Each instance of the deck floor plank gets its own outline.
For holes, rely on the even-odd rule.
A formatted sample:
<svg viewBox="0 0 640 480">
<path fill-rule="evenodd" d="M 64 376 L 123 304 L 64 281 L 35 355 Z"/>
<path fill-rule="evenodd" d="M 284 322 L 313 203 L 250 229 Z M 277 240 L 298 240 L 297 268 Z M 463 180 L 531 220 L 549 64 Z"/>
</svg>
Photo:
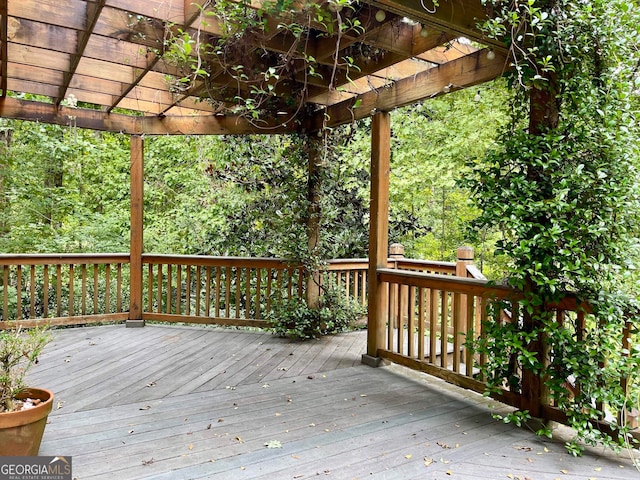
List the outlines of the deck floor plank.
<svg viewBox="0 0 640 480">
<path fill-rule="evenodd" d="M 631 459 L 592 449 L 579 460 L 567 454 L 561 441 L 551 441 L 493 419 L 491 412 L 508 408 L 477 395 L 395 365 L 371 369 L 358 361 L 366 346 L 366 332 L 353 332 L 309 342 L 296 342 L 261 332 L 215 328 L 148 325 L 142 329 L 127 329 L 117 325 L 58 330 L 42 356 L 42 361 L 30 374 L 29 383 L 54 390 L 61 405 L 52 412 L 39 454 L 73 456 L 74 479 L 103 479 L 300 479 L 328 476 L 341 479 L 488 479 L 528 477 L 534 480 L 627 479 L 638 473 Z M 282 448 L 267 448 L 265 444 L 276 439 Z"/>
</svg>

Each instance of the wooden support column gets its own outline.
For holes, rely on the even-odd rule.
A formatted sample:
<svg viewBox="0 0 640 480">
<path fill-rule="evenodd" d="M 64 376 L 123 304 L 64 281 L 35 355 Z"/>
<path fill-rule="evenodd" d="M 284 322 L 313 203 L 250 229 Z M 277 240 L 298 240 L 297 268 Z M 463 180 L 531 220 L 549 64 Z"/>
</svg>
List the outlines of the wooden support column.
<svg viewBox="0 0 640 480">
<path fill-rule="evenodd" d="M 367 353 L 363 355 L 362 360 L 366 365 L 376 366 L 380 365 L 381 361 L 377 353 L 378 349 L 384 346 L 384 336 L 387 317 L 386 307 L 388 300 L 388 293 L 378 278 L 377 269 L 387 267 L 388 231 L 389 201 L 390 150 L 390 115 L 387 111 L 374 114 L 372 121 L 371 176 L 370 201 L 369 263 L 368 278 L 368 332 Z"/>
<path fill-rule="evenodd" d="M 308 212 L 307 223 L 308 252 L 311 259 L 317 258 L 319 250 L 320 236 L 320 194 L 322 162 L 322 150 L 323 136 L 311 134 L 307 136 L 308 174 L 308 185 L 307 189 L 309 206 Z M 311 261 L 311 271 L 307 272 L 306 289 L 305 293 L 307 306 L 312 309 L 319 308 L 320 292 L 320 274 L 317 266 L 317 262 Z"/>
<path fill-rule="evenodd" d="M 144 152 L 142 136 L 132 135 L 130 142 L 131 161 L 130 170 L 130 297 L 129 318 L 126 324 L 127 327 L 141 327 L 145 325 L 142 316 L 142 295 L 143 291 L 142 278 L 143 224 L 143 214 L 144 194 L 143 190 L 144 180 Z"/>
</svg>

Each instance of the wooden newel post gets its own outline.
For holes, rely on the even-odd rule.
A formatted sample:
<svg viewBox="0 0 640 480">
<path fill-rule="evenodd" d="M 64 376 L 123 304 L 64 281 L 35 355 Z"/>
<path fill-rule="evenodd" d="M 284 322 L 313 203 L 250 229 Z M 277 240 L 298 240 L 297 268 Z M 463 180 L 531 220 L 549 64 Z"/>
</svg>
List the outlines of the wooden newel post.
<svg viewBox="0 0 640 480">
<path fill-rule="evenodd" d="M 362 363 L 376 367 L 382 362 L 378 356 L 378 349 L 384 347 L 385 330 L 387 318 L 388 292 L 383 283 L 378 280 L 377 269 L 387 267 L 389 196 L 390 156 L 390 115 L 387 111 L 374 114 L 372 121 L 372 128 L 370 210 L 368 290 L 368 332 L 367 353 L 362 356 Z"/>
<path fill-rule="evenodd" d="M 408 287 L 404 285 L 402 286 L 393 285 L 389 290 L 389 306 L 388 310 L 389 314 L 389 321 L 393 328 L 398 328 L 400 320 L 399 316 L 401 315 L 404 321 L 407 317 Z M 398 268 L 398 260 L 403 259 L 405 250 L 403 245 L 399 243 L 394 243 L 389 246 L 389 258 L 393 263 L 393 268 Z"/>
<path fill-rule="evenodd" d="M 462 246 L 457 248 L 456 254 L 457 258 L 456 265 L 456 276 L 461 277 L 468 277 L 467 270 L 467 265 L 473 264 L 474 258 L 474 248 L 467 246 Z"/>
<path fill-rule="evenodd" d="M 144 195 L 143 191 L 144 179 L 144 160 L 143 138 L 138 135 L 132 135 L 130 142 L 131 159 L 130 172 L 130 295 L 129 318 L 126 324 L 127 327 L 141 327 L 145 325 L 142 316 L 142 296 L 143 288 L 142 281 L 143 225 L 143 213 Z"/>
</svg>

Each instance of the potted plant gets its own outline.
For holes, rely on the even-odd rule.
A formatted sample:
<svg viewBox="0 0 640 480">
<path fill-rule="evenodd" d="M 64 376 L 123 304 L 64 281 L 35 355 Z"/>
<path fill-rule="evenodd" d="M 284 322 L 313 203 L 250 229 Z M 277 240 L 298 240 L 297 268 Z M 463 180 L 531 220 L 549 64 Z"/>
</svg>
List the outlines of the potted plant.
<svg viewBox="0 0 640 480">
<path fill-rule="evenodd" d="M 51 337 L 48 327 L 25 329 L 19 328 L 0 330 L 0 456 L 34 456 L 38 454 L 48 415 L 52 409 L 53 395 L 48 389 L 25 388 L 24 377 L 29 368 L 38 362 L 38 356 Z"/>
</svg>

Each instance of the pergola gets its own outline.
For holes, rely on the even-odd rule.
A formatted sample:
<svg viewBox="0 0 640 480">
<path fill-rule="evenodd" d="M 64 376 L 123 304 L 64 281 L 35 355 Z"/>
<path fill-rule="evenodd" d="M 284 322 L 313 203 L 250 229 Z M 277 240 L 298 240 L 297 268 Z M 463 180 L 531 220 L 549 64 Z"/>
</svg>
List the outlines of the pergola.
<svg viewBox="0 0 640 480">
<path fill-rule="evenodd" d="M 346 277 L 360 268 L 368 302 L 367 350 L 362 362 L 377 366 L 382 358 L 436 375 L 452 383 L 481 392 L 486 388 L 474 369 L 473 352 L 464 345 L 465 335 L 480 332 L 487 313 L 487 298 L 518 299 L 518 291 L 486 283 L 463 254 L 457 264 L 428 262 L 390 269 L 388 258 L 389 179 L 391 151 L 390 112 L 396 108 L 496 79 L 510 67 L 506 46 L 484 37 L 477 25 L 490 15 L 481 0 L 337 0 L 315 1 L 326 15 L 321 21 L 312 18 L 300 29 L 291 28 L 298 5 L 281 18 L 274 15 L 264 0 L 0 0 L 0 117 L 122 133 L 131 136 L 131 235 L 130 253 L 66 257 L 4 258 L 3 321 L 7 320 L 9 267 L 14 268 L 18 295 L 17 322 L 20 318 L 24 288 L 33 320 L 36 309 L 35 266 L 43 266 L 43 319 L 47 319 L 50 270 L 55 272 L 59 324 L 83 323 L 87 318 L 87 264 L 93 262 L 96 290 L 98 265 L 106 267 L 106 282 L 109 286 L 109 264 L 129 265 L 129 309 L 121 308 L 121 295 L 117 296 L 117 311 L 94 315 L 94 322 L 127 320 L 127 326 L 143 326 L 145 319 L 254 326 L 265 323 L 259 304 L 252 313 L 251 303 L 270 305 L 272 280 L 288 267 L 261 259 L 251 263 L 173 258 L 176 276 L 172 278 L 170 261 L 163 281 L 163 257 L 143 253 L 144 135 L 192 135 L 305 134 L 313 148 L 308 149 L 310 211 L 307 226 L 310 250 L 319 236 L 317 184 L 312 180 L 321 166 L 320 141 L 333 127 L 372 117 L 369 257 L 362 264 L 344 267 Z M 244 65 L 235 71 L 214 49 L 199 55 L 198 44 L 218 45 L 228 41 L 228 27 L 222 17 L 208 14 L 219 6 L 245 9 L 247 16 L 257 16 L 264 27 L 233 33 Z M 542 378 L 528 374 L 521 392 L 505 389 L 496 395 L 499 399 L 541 417 L 562 422 L 568 417 L 544 395 Z M 180 289 L 171 308 L 171 278 L 181 287 L 181 266 L 188 279 L 193 266 L 196 294 L 187 288 L 186 298 L 195 298 L 197 313 L 180 313 Z M 194 74 L 176 61 L 174 48 L 182 38 L 196 39 L 190 49 L 182 49 L 183 60 L 207 63 L 206 74 Z M 561 322 L 565 311 L 574 313 L 582 328 L 588 311 L 571 297 L 554 307 Z M 297 288 L 311 305 L 319 300 L 319 288 L 311 273 Z M 61 312 L 61 264 L 68 266 L 69 308 L 65 319 Z M 80 265 L 81 272 L 82 307 L 73 311 L 74 265 Z M 257 89 L 269 100 L 253 116 L 245 108 Z M 265 72 L 263 83 L 255 84 L 246 72 Z M 206 300 L 201 303 L 200 278 L 206 270 Z M 235 318 L 231 318 L 229 300 L 235 294 Z M 625 327 L 623 347 L 627 349 L 631 328 Z M 274 75 L 269 66 L 287 60 Z M 545 108 L 532 110 L 532 115 L 544 116 Z M 161 312 L 164 280 L 166 309 Z M 231 286 L 232 269 L 235 275 L 235 292 Z M 252 270 L 257 273 L 253 282 L 249 279 Z"/>
<path fill-rule="evenodd" d="M 304 34 L 305 55 L 313 54 L 315 75 L 309 72 L 310 64 L 290 52 L 300 50 L 300 39 L 285 25 L 289 20 L 266 15 L 263 20 L 268 27 L 259 35 L 243 35 L 244 58 L 257 64 L 289 54 L 292 62 L 285 79 L 275 81 L 271 100 L 278 110 L 267 112 L 257 121 L 233 109 L 234 103 L 252 94 L 248 85 L 242 85 L 217 58 L 208 59 L 211 68 L 208 77 L 193 80 L 186 88 L 174 88 L 183 73 L 167 53 L 167 37 L 186 31 L 193 38 L 213 44 L 219 41 L 224 31 L 223 20 L 206 14 L 216 2 L 201 0 L 0 0 L 0 117 L 66 125 L 131 135 L 131 293 L 129 325 L 141 324 L 143 225 L 143 135 L 165 135 L 281 133 L 302 132 L 316 139 L 319 131 L 373 115 L 369 298 L 370 330 L 375 333 L 382 301 L 375 269 L 386 266 L 388 237 L 388 194 L 390 147 L 389 110 L 494 79 L 503 73 L 507 65 L 505 47 L 484 37 L 475 25 L 488 15 L 480 0 L 444 0 L 436 6 L 422 0 L 380 0 L 353 2 L 349 8 L 326 8 L 333 16 L 330 22 L 311 23 Z M 367 353 L 373 357 L 382 340 L 372 333 Z M 247 12 L 264 8 L 266 4 L 259 0 L 246 3 Z M 341 30 L 338 23 L 348 21 L 361 25 L 358 29 Z M 309 158 L 310 176 L 319 159 Z M 314 302 L 314 291 L 309 287 L 306 300 Z M 310 224 L 310 236 L 317 235 L 317 225 Z M 297 104 L 285 101 L 295 91 Z M 346 65 L 336 60 L 347 56 L 352 60 Z"/>
</svg>

